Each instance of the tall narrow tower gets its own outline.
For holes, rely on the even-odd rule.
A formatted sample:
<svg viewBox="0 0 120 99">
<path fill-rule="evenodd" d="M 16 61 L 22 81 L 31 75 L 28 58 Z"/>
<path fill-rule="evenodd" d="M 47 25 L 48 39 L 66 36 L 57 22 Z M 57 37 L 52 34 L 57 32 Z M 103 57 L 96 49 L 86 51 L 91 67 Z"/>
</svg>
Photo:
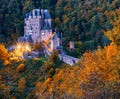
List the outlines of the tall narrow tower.
<svg viewBox="0 0 120 99">
<path fill-rule="evenodd" d="M 50 34 L 52 33 L 51 24 L 51 17 L 49 11 L 46 9 L 35 9 L 30 12 L 25 14 L 25 18 L 24 22 L 25 20 L 24 31 L 24 36 L 30 35 L 32 39 L 33 43 L 37 43 L 41 42 L 50 38 Z"/>
</svg>

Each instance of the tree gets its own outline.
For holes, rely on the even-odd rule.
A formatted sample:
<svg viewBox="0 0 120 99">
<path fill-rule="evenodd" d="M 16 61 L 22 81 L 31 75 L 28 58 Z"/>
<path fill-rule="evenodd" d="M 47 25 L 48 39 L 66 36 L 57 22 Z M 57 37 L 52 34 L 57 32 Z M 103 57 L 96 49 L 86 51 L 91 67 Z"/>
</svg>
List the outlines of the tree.
<svg viewBox="0 0 120 99">
<path fill-rule="evenodd" d="M 20 93 L 21 91 L 22 95 L 26 87 L 26 81 L 24 77 L 21 77 L 18 83 L 18 88 Z"/>
<path fill-rule="evenodd" d="M 41 82 L 37 82 L 36 85 L 36 96 L 39 98 L 41 98 L 43 94 L 43 89 L 44 91 L 43 87 L 43 83 Z"/>
<path fill-rule="evenodd" d="M 25 4 L 23 8 L 23 11 L 26 12 L 27 12 L 33 9 L 34 8 L 33 1 L 31 0 L 25 0 Z"/>
<path fill-rule="evenodd" d="M 50 57 L 49 61 L 54 65 L 56 64 L 57 65 L 60 61 L 59 57 L 58 52 L 54 50 Z"/>
<path fill-rule="evenodd" d="M 84 67 L 81 73 L 82 73 L 80 80 L 82 80 L 81 84 L 81 88 L 86 96 L 88 97 L 93 96 L 97 98 L 99 95 L 103 98 L 107 98 L 114 97 L 112 98 L 119 97 L 119 93 L 120 93 L 118 88 L 117 87 L 120 81 L 119 78 L 119 74 L 120 66 L 117 64 L 120 64 L 120 61 L 117 61 L 120 59 L 119 44 L 119 38 L 120 40 L 119 33 L 119 22 L 118 20 L 117 25 L 115 21 L 115 27 L 113 29 L 103 33 L 108 36 L 108 38 L 113 42 L 109 45 L 104 47 L 104 49 L 98 48 L 98 50 L 93 52 L 87 52 L 83 54 L 84 61 L 81 61 L 80 65 Z M 118 18 L 120 18 L 119 15 Z M 110 91 L 111 90 L 113 91 Z"/>
<path fill-rule="evenodd" d="M 25 65 L 24 64 L 20 64 L 17 68 L 17 71 L 20 72 L 24 70 Z"/>
<path fill-rule="evenodd" d="M 10 53 L 9 53 L 3 44 L 0 44 L 0 62 L 1 60 L 4 64 L 5 65 L 9 64 Z"/>
<path fill-rule="evenodd" d="M 12 98 L 13 99 L 17 99 L 14 95 Z"/>
<path fill-rule="evenodd" d="M 115 15 L 114 18 L 115 19 L 111 21 L 111 24 L 113 24 L 114 28 L 103 33 L 112 41 L 112 44 L 117 46 L 118 48 L 120 44 L 120 20 L 119 22 L 120 18 L 120 10 L 117 10 L 116 13 L 116 17 Z M 115 13 L 115 12 L 112 12 L 113 16 Z"/>
</svg>

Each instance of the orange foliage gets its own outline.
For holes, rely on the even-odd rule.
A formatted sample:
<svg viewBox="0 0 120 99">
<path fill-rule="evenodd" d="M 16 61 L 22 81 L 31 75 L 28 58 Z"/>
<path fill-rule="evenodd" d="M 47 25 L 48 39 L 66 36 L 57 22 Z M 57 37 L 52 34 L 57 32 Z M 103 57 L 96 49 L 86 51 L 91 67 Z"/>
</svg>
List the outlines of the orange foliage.
<svg viewBox="0 0 120 99">
<path fill-rule="evenodd" d="M 13 95 L 12 99 L 16 99 L 15 95 L 14 97 Z"/>
<path fill-rule="evenodd" d="M 94 94 L 100 94 L 99 92 L 96 91 L 100 90 L 98 91 L 102 91 L 101 92 L 101 95 L 107 87 L 112 88 L 114 88 L 114 91 L 110 94 L 114 94 L 115 89 L 116 90 L 118 91 L 118 88 L 116 88 L 118 82 L 119 84 L 120 80 L 119 81 L 120 76 L 119 74 L 120 68 L 120 60 L 119 62 L 120 56 L 119 46 L 116 42 L 114 38 L 114 35 L 118 35 L 120 33 L 118 27 L 113 28 L 113 30 L 109 31 L 108 30 L 105 34 L 112 40 L 112 42 L 109 46 L 105 46 L 104 49 L 98 48 L 98 50 L 97 51 L 89 52 L 84 53 L 83 57 L 84 61 L 82 61 L 81 60 L 80 65 L 84 67 L 81 72 L 81 77 L 79 77 L 79 80 L 83 81 L 81 83 L 81 87 L 84 92 L 86 92 L 85 96 L 86 95 L 88 95 L 88 93 L 93 95 Z M 116 84 L 116 85 L 114 84 L 115 82 Z"/>
<path fill-rule="evenodd" d="M 111 41 L 112 39 L 112 44 L 119 45 L 120 45 L 120 41 L 119 43 L 120 37 L 120 10 L 116 10 L 116 12 L 112 11 L 114 12 L 109 12 L 105 15 L 112 16 L 110 15 L 114 16 L 114 20 L 111 20 L 111 24 L 113 24 L 114 28 L 112 30 L 108 30 L 108 31 L 103 33 L 106 35 Z M 108 15 L 108 13 L 109 13 L 109 14 Z"/>
<path fill-rule="evenodd" d="M 41 96 L 43 89 L 43 83 L 41 82 L 37 82 L 36 85 L 36 96 Z"/>
<path fill-rule="evenodd" d="M 4 65 L 8 65 L 9 64 L 9 60 L 8 62 L 10 55 L 7 50 L 3 44 L 0 44 L 0 61 L 4 62 Z"/>
<path fill-rule="evenodd" d="M 67 15 L 63 15 L 62 19 L 64 20 L 62 21 L 66 21 L 67 19 Z"/>
<path fill-rule="evenodd" d="M 20 78 L 20 79 L 18 83 L 18 87 L 20 92 L 23 93 L 25 88 L 26 88 L 26 81 L 24 77 Z"/>
<path fill-rule="evenodd" d="M 24 70 L 25 65 L 24 64 L 20 64 L 17 68 L 17 72 L 18 71 L 20 72 Z"/>
<path fill-rule="evenodd" d="M 60 23 L 60 19 L 58 17 L 57 19 L 56 17 L 55 22 Z"/>
<path fill-rule="evenodd" d="M 88 52 L 84 53 L 82 57 L 78 63 L 77 62 L 76 66 L 70 67 L 68 67 L 64 69 L 59 70 L 53 79 L 48 79 L 43 83 L 46 88 L 51 91 L 54 91 L 56 95 L 60 96 L 62 94 L 69 95 L 67 96 L 75 95 L 77 99 L 88 97 L 88 99 L 93 99 L 90 97 L 94 97 L 94 99 L 98 99 L 104 95 L 108 96 L 105 98 L 108 99 L 120 93 L 119 87 L 118 87 L 120 83 L 120 48 L 119 50 L 120 42 L 119 44 L 120 38 L 120 22 L 117 22 L 117 23 L 113 29 L 106 32 L 105 33 L 112 41 L 112 42 L 109 46 L 105 46 L 102 50 L 99 46 L 97 50 L 92 52 Z M 115 15 L 114 11 L 110 13 L 105 11 L 106 15 Z M 118 17 L 119 19 L 120 21 L 120 17 Z M 47 91 L 44 93 L 49 92 Z"/>
</svg>

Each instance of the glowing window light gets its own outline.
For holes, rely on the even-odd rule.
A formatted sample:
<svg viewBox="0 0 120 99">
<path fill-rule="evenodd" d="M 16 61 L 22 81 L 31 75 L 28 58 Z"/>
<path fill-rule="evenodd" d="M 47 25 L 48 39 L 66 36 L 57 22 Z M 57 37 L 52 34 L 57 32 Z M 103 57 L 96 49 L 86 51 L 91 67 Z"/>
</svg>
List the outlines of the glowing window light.
<svg viewBox="0 0 120 99">
<path fill-rule="evenodd" d="M 20 49 L 21 47 L 21 45 L 17 45 L 17 48 Z"/>
<path fill-rule="evenodd" d="M 30 47 L 28 46 L 25 47 L 26 51 L 31 51 Z"/>
<path fill-rule="evenodd" d="M 43 35 L 46 33 L 42 32 L 42 36 Z"/>
<path fill-rule="evenodd" d="M 15 49 L 13 53 L 14 53 L 14 58 L 15 56 L 18 57 L 22 57 L 24 52 L 30 52 L 31 50 L 31 48 L 29 44 L 22 43 L 18 43 L 17 45 L 16 43 Z"/>
</svg>

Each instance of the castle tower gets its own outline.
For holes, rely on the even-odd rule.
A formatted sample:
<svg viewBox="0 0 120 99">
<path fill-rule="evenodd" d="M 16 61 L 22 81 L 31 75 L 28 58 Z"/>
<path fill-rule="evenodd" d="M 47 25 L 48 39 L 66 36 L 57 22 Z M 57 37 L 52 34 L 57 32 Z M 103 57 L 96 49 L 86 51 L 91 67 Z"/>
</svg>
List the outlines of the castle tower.
<svg viewBox="0 0 120 99">
<path fill-rule="evenodd" d="M 46 8 L 45 10 L 43 9 L 33 9 L 35 10 L 30 11 L 32 12 L 26 13 L 25 18 L 24 35 L 24 36 L 28 35 L 32 35 L 31 36 L 33 43 L 37 43 L 41 42 L 50 38 L 50 34 L 52 33 L 51 24 L 51 17 L 49 12 Z"/>
<path fill-rule="evenodd" d="M 70 51 L 73 51 L 74 49 L 74 42 L 72 41 L 70 41 Z"/>
<path fill-rule="evenodd" d="M 59 32 L 54 32 L 54 35 L 51 40 L 51 50 L 57 49 L 57 48 L 61 47 L 61 38 L 59 34 Z"/>
</svg>

